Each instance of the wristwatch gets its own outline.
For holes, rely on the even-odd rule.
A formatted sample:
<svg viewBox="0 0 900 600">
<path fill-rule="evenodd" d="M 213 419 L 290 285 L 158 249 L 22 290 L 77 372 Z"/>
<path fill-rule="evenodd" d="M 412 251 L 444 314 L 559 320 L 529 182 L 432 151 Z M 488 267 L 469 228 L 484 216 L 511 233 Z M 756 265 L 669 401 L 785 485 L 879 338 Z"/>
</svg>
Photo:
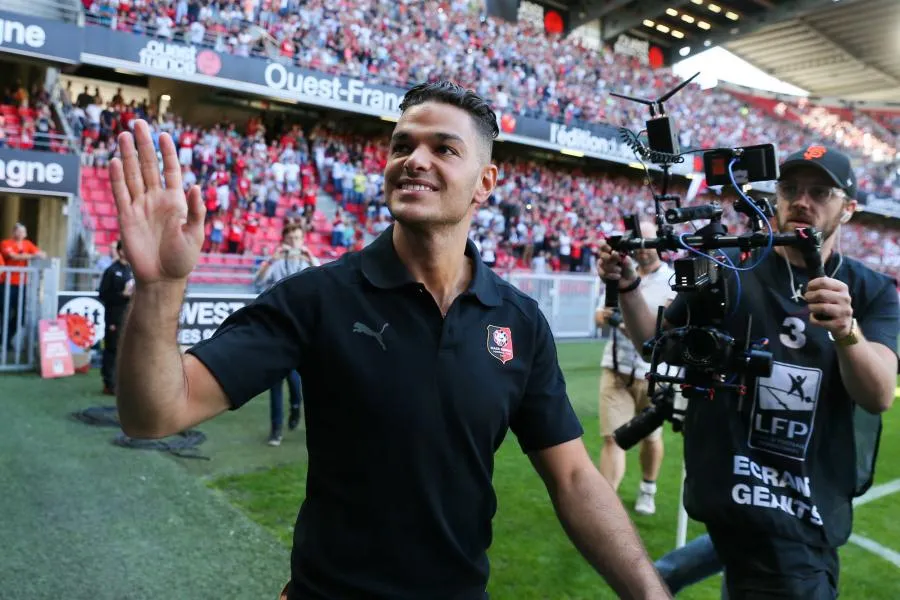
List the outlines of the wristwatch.
<svg viewBox="0 0 900 600">
<path fill-rule="evenodd" d="M 835 340 L 835 344 L 841 347 L 850 346 L 856 344 L 859 340 L 858 325 L 855 317 L 852 321 L 849 333 L 843 337 Z"/>
</svg>

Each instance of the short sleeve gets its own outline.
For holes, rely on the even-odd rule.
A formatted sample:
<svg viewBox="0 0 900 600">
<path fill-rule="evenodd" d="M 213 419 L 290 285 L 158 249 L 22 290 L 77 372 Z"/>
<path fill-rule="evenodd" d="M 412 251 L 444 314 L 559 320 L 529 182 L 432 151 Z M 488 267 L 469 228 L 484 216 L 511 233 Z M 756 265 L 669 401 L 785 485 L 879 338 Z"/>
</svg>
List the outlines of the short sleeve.
<svg viewBox="0 0 900 600">
<path fill-rule="evenodd" d="M 524 396 L 518 408 L 512 416 L 510 422 L 511 429 L 518 439 L 520 446 L 525 453 L 541 450 L 578 438 L 583 435 L 583 429 L 568 398 L 564 377 L 558 362 L 556 347 L 549 325 L 540 310 L 536 308 L 537 320 L 534 341 L 534 357 L 527 381 Z"/>
<path fill-rule="evenodd" d="M 858 324 L 866 340 L 880 343 L 897 352 L 897 343 L 900 332 L 900 303 L 897 290 L 893 280 L 886 280 L 872 299 L 866 306 L 862 315 L 858 316 Z"/>
<path fill-rule="evenodd" d="M 225 320 L 212 337 L 197 344 L 187 350 L 204 364 L 218 381 L 229 399 L 233 411 L 282 380 L 293 370 L 298 369 L 302 361 L 309 356 L 318 306 L 314 292 L 317 286 L 301 282 L 298 276 L 284 279 L 244 307 L 236 311 Z"/>
</svg>

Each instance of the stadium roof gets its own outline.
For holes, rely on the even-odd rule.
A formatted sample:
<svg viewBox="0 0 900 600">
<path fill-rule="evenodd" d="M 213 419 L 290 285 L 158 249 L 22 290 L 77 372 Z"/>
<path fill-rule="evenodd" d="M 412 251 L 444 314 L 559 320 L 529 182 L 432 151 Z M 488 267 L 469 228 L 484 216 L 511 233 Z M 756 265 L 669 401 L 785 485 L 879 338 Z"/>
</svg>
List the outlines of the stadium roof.
<svg viewBox="0 0 900 600">
<path fill-rule="evenodd" d="M 808 91 L 812 96 L 876 102 L 900 102 L 900 0 L 668 0 L 568 0 L 574 26 L 599 17 L 603 40 L 612 43 L 622 32 L 674 50 L 673 61 L 678 59 L 678 50 L 690 46 L 692 55 L 708 47 L 720 45 L 769 74 Z"/>
</svg>

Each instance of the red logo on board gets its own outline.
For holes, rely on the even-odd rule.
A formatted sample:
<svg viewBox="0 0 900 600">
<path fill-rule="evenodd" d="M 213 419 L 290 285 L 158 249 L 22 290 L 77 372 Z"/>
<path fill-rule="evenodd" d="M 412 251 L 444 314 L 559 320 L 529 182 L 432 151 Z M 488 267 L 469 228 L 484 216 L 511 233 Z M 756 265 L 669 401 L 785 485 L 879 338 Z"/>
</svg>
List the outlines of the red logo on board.
<svg viewBox="0 0 900 600">
<path fill-rule="evenodd" d="M 511 334 L 511 329 L 507 327 L 501 327 L 490 325 L 487 328 L 487 348 L 490 354 L 504 364 L 505 364 L 514 358 L 513 346 L 513 342 Z"/>
</svg>

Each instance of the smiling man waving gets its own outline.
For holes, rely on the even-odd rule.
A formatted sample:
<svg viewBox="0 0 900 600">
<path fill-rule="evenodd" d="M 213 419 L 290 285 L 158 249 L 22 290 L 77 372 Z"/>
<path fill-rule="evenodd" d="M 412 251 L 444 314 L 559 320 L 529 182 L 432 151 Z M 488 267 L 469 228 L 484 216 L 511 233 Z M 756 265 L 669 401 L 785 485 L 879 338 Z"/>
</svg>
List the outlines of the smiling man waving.
<svg viewBox="0 0 900 600">
<path fill-rule="evenodd" d="M 291 581 L 282 594 L 289 599 L 373 598 L 481 600 L 486 597 L 491 524 L 497 505 L 492 483 L 494 454 L 511 428 L 543 479 L 563 526 L 584 556 L 623 598 L 669 598 L 615 493 L 595 468 L 581 441 L 582 430 L 568 399 L 550 328 L 535 302 L 486 269 L 467 235 L 473 212 L 489 198 L 497 180 L 497 168 L 490 162 L 497 117 L 482 98 L 453 84 L 442 82 L 416 86 L 405 95 L 385 171 L 385 197 L 396 222 L 365 250 L 285 278 L 228 319 L 212 338 L 179 355 L 175 335 L 185 280 L 196 261 L 203 235 L 203 207 L 196 189 L 184 198 L 174 146 L 165 133 L 160 140 L 167 186 L 160 187 L 153 148 L 144 123 L 136 127 L 139 157 L 127 133 L 121 139 L 123 162 L 111 166 L 126 248 L 133 257 L 137 288 L 122 343 L 118 408 L 125 432 L 138 437 L 159 437 L 178 432 L 230 409 L 235 410 L 296 369 L 304 382 L 309 463 L 306 495 L 295 526 Z"/>
</svg>

